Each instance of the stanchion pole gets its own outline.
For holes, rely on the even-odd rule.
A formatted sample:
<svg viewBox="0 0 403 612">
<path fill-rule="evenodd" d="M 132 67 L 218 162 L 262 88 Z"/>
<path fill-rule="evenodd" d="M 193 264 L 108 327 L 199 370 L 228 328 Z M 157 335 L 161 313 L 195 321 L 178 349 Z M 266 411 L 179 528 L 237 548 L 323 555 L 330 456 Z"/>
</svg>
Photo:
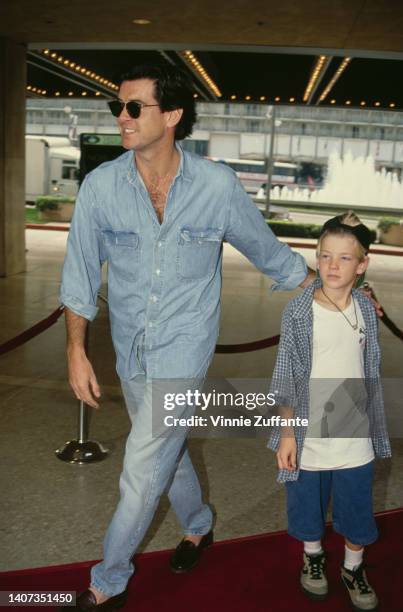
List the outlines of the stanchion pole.
<svg viewBox="0 0 403 612">
<path fill-rule="evenodd" d="M 61 447 L 55 451 L 56 456 L 63 461 L 76 464 L 84 464 L 103 460 L 108 456 L 109 450 L 104 448 L 101 443 L 89 439 L 89 425 L 90 415 L 89 413 L 90 407 L 85 404 L 84 401 L 80 400 L 78 414 L 78 434 L 77 439 L 71 440 L 67 442 Z M 89 324 L 87 327 L 85 341 L 85 350 L 88 355 Z"/>
</svg>

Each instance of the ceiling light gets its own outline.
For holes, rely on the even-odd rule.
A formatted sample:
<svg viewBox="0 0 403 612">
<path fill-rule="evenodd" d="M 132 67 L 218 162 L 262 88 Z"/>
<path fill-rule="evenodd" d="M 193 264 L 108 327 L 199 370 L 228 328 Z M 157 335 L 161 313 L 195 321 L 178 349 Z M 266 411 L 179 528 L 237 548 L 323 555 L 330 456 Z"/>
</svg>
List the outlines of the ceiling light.
<svg viewBox="0 0 403 612">
<path fill-rule="evenodd" d="M 394 108 L 396 106 L 395 103 L 391 103 L 390 102 L 389 107 Z"/>
<path fill-rule="evenodd" d="M 291 103 L 295 101 L 295 99 L 296 98 L 293 97 L 289 98 L 289 102 L 291 102 Z"/>
<path fill-rule="evenodd" d="M 337 103 L 336 102 L 336 100 L 335 99 L 331 99 L 330 103 L 333 104 Z"/>
<path fill-rule="evenodd" d="M 365 106 L 366 104 L 366 102 L 365 101 L 361 101 L 360 104 L 360 106 Z"/>
<path fill-rule="evenodd" d="M 133 19 L 132 22 L 133 23 L 137 25 L 147 25 L 151 24 L 151 20 L 142 18 L 135 18 L 137 19 Z"/>
<path fill-rule="evenodd" d="M 345 104 L 347 105 L 351 105 L 351 100 L 346 100 Z"/>
<path fill-rule="evenodd" d="M 52 58 L 54 62 L 62 64 L 67 68 L 86 76 L 96 81 L 101 82 L 105 86 L 109 88 L 115 90 L 119 90 L 118 86 L 104 78 L 103 79 L 97 74 L 86 67 L 84 67 L 57 54 L 56 52 L 50 53 L 49 49 L 45 49 L 40 52 L 41 54 L 48 55 Z"/>
<path fill-rule="evenodd" d="M 265 101 L 266 99 L 266 97 L 264 96 L 260 96 L 260 101 Z"/>
<path fill-rule="evenodd" d="M 347 67 L 351 61 L 352 58 L 348 57 L 346 57 L 342 62 L 331 80 L 323 91 L 319 98 L 318 102 L 320 102 L 324 100 L 327 96 L 341 75 Z"/>
<path fill-rule="evenodd" d="M 86 96 L 87 94 L 86 90 L 85 92 L 84 90 L 81 94 L 82 96 Z"/>
<path fill-rule="evenodd" d="M 59 91 L 55 92 L 54 96 L 55 95 L 56 96 L 60 96 L 60 92 Z"/>
<path fill-rule="evenodd" d="M 376 101 L 375 104 L 375 106 L 378 106 L 376 107 L 380 106 L 380 102 L 378 101 Z"/>
<path fill-rule="evenodd" d="M 214 82 L 209 76 L 205 69 L 194 55 L 191 50 L 184 50 L 179 53 L 185 62 L 187 62 L 192 70 L 199 74 L 206 84 L 212 93 L 218 98 L 222 97 L 222 93 Z"/>
<path fill-rule="evenodd" d="M 249 96 L 245 96 L 245 100 L 249 100 L 247 101 L 251 100 L 251 96 L 247 95 Z"/>
<path fill-rule="evenodd" d="M 275 102 L 279 102 L 280 101 L 280 97 L 276 96 L 278 97 L 275 97 Z"/>
<path fill-rule="evenodd" d="M 230 99 L 232 100 L 236 100 L 236 95 L 231 95 Z"/>
<path fill-rule="evenodd" d="M 322 55 L 317 58 L 316 64 L 313 69 L 307 86 L 304 93 L 303 100 L 304 102 L 308 102 L 317 83 L 320 77 L 326 69 L 328 62 L 326 64 L 327 56 Z"/>
</svg>

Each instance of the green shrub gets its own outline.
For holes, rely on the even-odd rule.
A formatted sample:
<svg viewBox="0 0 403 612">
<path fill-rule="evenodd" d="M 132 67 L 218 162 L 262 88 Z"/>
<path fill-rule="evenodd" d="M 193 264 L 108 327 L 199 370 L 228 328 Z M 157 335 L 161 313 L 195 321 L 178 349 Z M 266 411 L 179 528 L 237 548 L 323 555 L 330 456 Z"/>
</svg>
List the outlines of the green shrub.
<svg viewBox="0 0 403 612">
<path fill-rule="evenodd" d="M 267 220 L 268 225 L 276 236 L 287 237 L 313 238 L 315 239 L 319 237 L 322 225 L 303 223 L 295 223 L 287 221 L 273 220 Z"/>
<path fill-rule="evenodd" d="M 75 198 L 59 195 L 52 195 L 48 196 L 41 196 L 36 198 L 35 203 L 36 209 L 40 211 L 49 210 L 57 210 L 60 203 L 75 203 Z"/>
<path fill-rule="evenodd" d="M 389 217 L 381 217 L 378 223 L 378 227 L 382 232 L 387 233 L 391 226 L 397 225 L 401 225 L 401 221 L 397 218 Z"/>
</svg>

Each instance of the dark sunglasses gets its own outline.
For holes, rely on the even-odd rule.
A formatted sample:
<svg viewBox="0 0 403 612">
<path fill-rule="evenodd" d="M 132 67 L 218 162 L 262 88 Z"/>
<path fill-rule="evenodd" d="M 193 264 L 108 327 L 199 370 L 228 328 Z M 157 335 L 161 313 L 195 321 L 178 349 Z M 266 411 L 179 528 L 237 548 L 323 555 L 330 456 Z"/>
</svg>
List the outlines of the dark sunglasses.
<svg viewBox="0 0 403 612">
<path fill-rule="evenodd" d="M 139 117 L 143 108 L 152 107 L 156 107 L 160 104 L 151 104 L 149 105 L 134 101 L 130 101 L 126 103 L 120 100 L 116 99 L 107 102 L 112 114 L 116 117 L 120 116 L 125 107 L 130 117 L 134 119 Z"/>
</svg>

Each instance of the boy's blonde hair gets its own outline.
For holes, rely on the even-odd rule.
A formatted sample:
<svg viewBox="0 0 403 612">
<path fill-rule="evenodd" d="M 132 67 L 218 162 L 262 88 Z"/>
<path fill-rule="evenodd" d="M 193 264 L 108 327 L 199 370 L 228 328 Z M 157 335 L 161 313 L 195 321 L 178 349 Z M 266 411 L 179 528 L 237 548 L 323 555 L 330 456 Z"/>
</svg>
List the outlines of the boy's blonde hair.
<svg viewBox="0 0 403 612">
<path fill-rule="evenodd" d="M 319 237 L 316 251 L 316 255 L 319 256 L 320 253 L 322 240 L 329 235 L 340 235 L 349 236 L 353 237 L 356 244 L 357 252 L 358 257 L 360 262 L 364 260 L 367 254 L 367 250 L 363 246 L 352 233 L 342 227 L 333 227 L 325 230 L 323 234 Z M 361 224 L 359 217 L 351 210 L 339 217 L 340 222 L 344 225 L 355 227 Z"/>
</svg>

